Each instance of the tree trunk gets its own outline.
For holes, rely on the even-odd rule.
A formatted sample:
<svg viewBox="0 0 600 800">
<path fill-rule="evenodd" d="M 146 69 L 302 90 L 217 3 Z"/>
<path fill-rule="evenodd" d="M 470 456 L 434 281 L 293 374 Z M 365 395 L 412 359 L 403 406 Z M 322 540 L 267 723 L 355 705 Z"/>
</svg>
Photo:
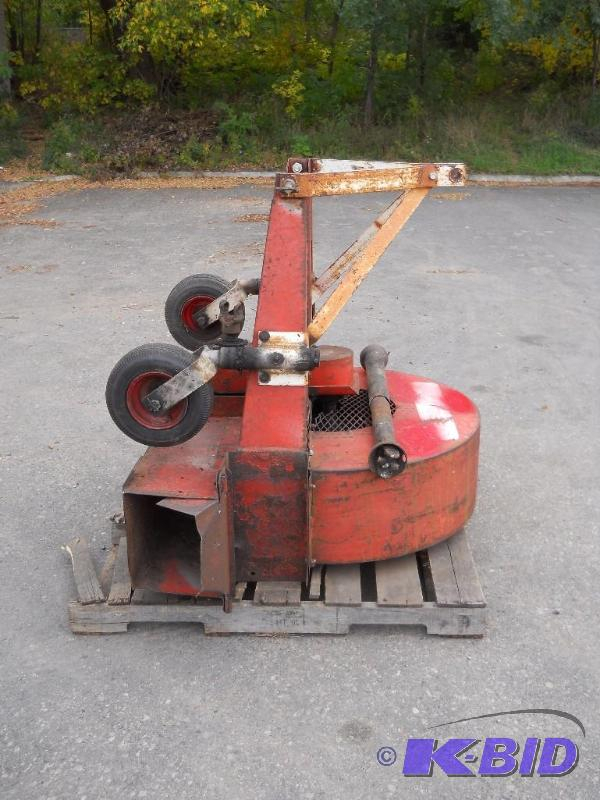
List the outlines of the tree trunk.
<svg viewBox="0 0 600 800">
<path fill-rule="evenodd" d="M 595 97 L 598 84 L 598 79 L 600 68 L 600 34 L 595 31 L 592 34 L 592 82 L 592 97 Z"/>
<path fill-rule="evenodd" d="M 305 39 L 308 42 L 310 38 L 310 26 L 311 20 L 313 13 L 313 0 L 305 0 L 304 7 L 304 17 Z"/>
<path fill-rule="evenodd" d="M 345 0 L 339 0 L 339 1 L 335 8 L 331 28 L 329 40 L 330 50 L 327 67 L 329 79 L 331 78 L 333 71 L 336 45 L 341 18 Z"/>
<path fill-rule="evenodd" d="M 374 0 L 373 5 L 374 17 L 371 32 L 369 54 L 368 60 L 364 112 L 364 122 L 367 127 L 372 126 L 374 119 L 374 98 L 377 70 L 379 38 L 379 29 L 380 25 L 379 16 L 379 4 L 378 0 Z"/>
<path fill-rule="evenodd" d="M 6 20 L 5 5 L 4 0 L 0 0 L 0 100 L 9 99 L 11 95 L 10 71 L 9 64 L 9 51 L 8 36 Z"/>
<path fill-rule="evenodd" d="M 42 0 L 37 0 L 36 11 L 35 39 L 34 60 L 38 60 L 41 45 L 42 27 Z"/>
<path fill-rule="evenodd" d="M 428 15 L 426 11 L 422 20 L 422 26 L 420 32 L 418 74 L 418 81 L 419 91 L 422 96 L 424 92 L 426 77 L 427 45 L 428 33 Z"/>
<path fill-rule="evenodd" d="M 89 42 L 90 46 L 93 45 L 93 20 L 91 4 L 90 0 L 87 0 L 88 27 L 88 32 Z"/>
<path fill-rule="evenodd" d="M 19 6 L 20 25 L 19 26 L 19 51 L 22 57 L 24 62 L 27 63 L 25 32 L 26 27 L 25 22 L 25 11 L 24 4 L 22 1 Z"/>
<path fill-rule="evenodd" d="M 123 54 L 117 45 L 124 31 L 122 23 L 114 21 L 111 16 L 111 13 L 117 4 L 117 0 L 99 0 L 99 5 L 104 13 L 105 31 L 106 40 L 113 51 L 118 54 Z"/>
</svg>

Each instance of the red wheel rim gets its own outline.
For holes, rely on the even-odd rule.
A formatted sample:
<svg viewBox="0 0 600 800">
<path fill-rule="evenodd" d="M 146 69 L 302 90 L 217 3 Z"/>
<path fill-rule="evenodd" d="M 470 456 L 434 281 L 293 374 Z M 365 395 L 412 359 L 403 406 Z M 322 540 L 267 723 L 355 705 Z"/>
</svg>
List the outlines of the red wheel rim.
<svg viewBox="0 0 600 800">
<path fill-rule="evenodd" d="M 200 327 L 195 317 L 198 312 L 210 304 L 216 298 L 203 295 L 197 295 L 188 299 L 183 305 L 181 311 L 181 318 L 188 331 L 195 333 L 204 333 L 209 329 Z"/>
<path fill-rule="evenodd" d="M 157 387 L 174 376 L 168 373 L 156 370 L 142 373 L 134 378 L 127 387 L 126 398 L 126 404 L 131 417 L 138 423 L 146 428 L 158 430 L 174 428 L 183 418 L 187 409 L 187 399 L 183 400 L 168 411 L 161 414 L 153 414 L 143 403 L 144 398 Z"/>
</svg>

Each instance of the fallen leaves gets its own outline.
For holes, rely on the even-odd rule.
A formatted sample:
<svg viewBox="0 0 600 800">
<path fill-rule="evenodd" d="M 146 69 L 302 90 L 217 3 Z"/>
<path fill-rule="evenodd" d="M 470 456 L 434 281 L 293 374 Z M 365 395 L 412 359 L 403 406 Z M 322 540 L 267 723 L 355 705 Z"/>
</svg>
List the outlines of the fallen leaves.
<svg viewBox="0 0 600 800">
<path fill-rule="evenodd" d="M 198 175 L 181 177 L 173 176 L 162 176 L 138 178 L 124 178 L 98 182 L 92 182 L 79 178 L 71 178 L 61 181 L 41 181 L 19 188 L 14 188 L 0 195 L 0 226 L 17 225 L 33 225 L 46 228 L 53 227 L 59 224 L 54 220 L 27 218 L 27 215 L 37 211 L 43 201 L 50 197 L 67 192 L 101 188 L 119 190 L 202 189 L 203 190 L 232 188 L 243 185 L 252 186 L 272 186 L 273 178 L 229 176 L 209 177 Z M 263 221 L 269 215 L 246 215 L 257 218 L 249 221 Z"/>
<path fill-rule="evenodd" d="M 15 224 L 34 225 L 42 227 L 54 227 L 57 223 L 53 220 L 24 218 L 26 215 L 38 210 L 43 200 L 53 196 L 85 187 L 87 183 L 81 179 L 68 179 L 70 180 L 49 182 L 43 181 L 37 182 L 20 188 L 16 188 L 0 195 L 0 226 L 15 225 Z"/>
</svg>

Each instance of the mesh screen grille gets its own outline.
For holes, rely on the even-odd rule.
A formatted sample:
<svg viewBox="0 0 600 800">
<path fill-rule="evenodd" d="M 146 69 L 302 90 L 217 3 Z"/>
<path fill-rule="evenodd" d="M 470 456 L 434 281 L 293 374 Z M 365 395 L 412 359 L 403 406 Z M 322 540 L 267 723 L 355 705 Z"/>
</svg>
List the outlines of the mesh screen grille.
<svg viewBox="0 0 600 800">
<path fill-rule="evenodd" d="M 311 430 L 317 432 L 337 432 L 350 431 L 370 427 L 372 423 L 367 390 L 360 390 L 357 395 L 346 395 L 339 397 L 320 397 L 315 403 L 311 425 Z M 391 414 L 395 414 L 396 408 L 394 403 L 390 401 Z M 316 406 L 318 401 L 321 407 Z"/>
</svg>

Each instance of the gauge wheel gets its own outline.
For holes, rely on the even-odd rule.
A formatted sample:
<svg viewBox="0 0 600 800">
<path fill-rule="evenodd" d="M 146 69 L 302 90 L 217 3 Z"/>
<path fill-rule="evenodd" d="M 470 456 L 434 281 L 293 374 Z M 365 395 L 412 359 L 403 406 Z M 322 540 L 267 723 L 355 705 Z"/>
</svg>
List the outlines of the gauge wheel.
<svg viewBox="0 0 600 800">
<path fill-rule="evenodd" d="M 231 283 L 220 277 L 208 274 L 197 274 L 186 277 L 173 288 L 168 297 L 165 306 L 165 318 L 168 329 L 178 343 L 190 350 L 195 350 L 201 346 L 215 341 L 221 336 L 222 328 L 220 321 L 215 322 L 205 328 L 201 327 L 196 317 L 197 313 L 207 306 L 215 299 L 223 294 L 231 287 Z"/>
<path fill-rule="evenodd" d="M 167 344 L 145 344 L 127 353 L 114 367 L 108 379 L 106 389 L 106 401 L 109 413 L 119 429 L 133 440 L 149 446 L 170 446 L 186 441 L 199 432 L 209 418 L 212 409 L 214 396 L 212 387 L 209 383 L 200 387 L 167 411 L 156 415 L 144 406 L 144 398 L 152 391 L 189 365 L 193 358 L 192 354 L 175 345 Z"/>
</svg>

